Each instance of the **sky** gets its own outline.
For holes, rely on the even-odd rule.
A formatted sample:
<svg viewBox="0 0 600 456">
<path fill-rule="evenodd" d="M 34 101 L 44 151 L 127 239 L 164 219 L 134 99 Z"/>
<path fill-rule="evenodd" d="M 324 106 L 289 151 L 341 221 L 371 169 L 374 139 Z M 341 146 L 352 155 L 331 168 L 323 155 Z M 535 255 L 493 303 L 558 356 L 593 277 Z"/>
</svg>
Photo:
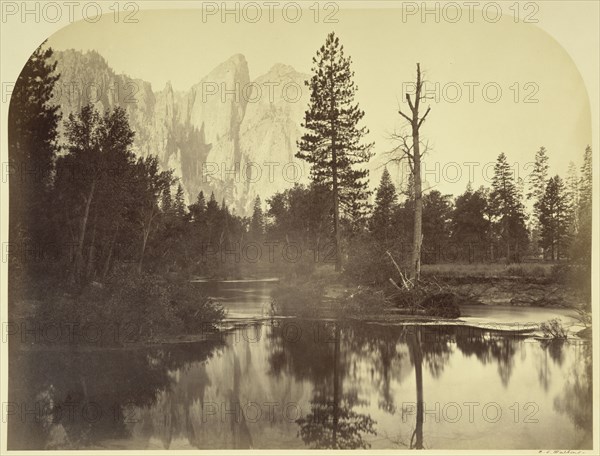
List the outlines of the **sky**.
<svg viewBox="0 0 600 456">
<path fill-rule="evenodd" d="M 495 158 L 503 151 L 521 178 L 529 174 L 536 150 L 545 145 L 550 157 L 550 173 L 564 175 L 571 159 L 579 166 L 586 146 L 592 142 L 591 115 L 588 94 L 582 78 L 572 59 L 559 43 L 534 23 L 515 23 L 513 17 L 504 16 L 495 23 L 485 19 L 482 11 L 462 11 L 461 19 L 454 23 L 447 21 L 457 12 L 447 10 L 437 23 L 433 14 L 424 18 L 396 8 L 342 9 L 320 10 L 318 21 L 313 10 L 304 9 L 298 22 L 285 21 L 281 10 L 274 11 L 272 22 L 266 9 L 256 24 L 248 21 L 257 11 L 247 10 L 237 23 L 235 16 L 205 15 L 199 10 L 140 10 L 135 15 L 136 23 L 115 22 L 111 14 L 94 23 L 80 21 L 65 27 L 50 37 L 49 44 L 56 49 L 97 50 L 115 71 L 151 82 L 154 90 L 161 90 L 169 80 L 175 90 L 186 91 L 221 62 L 239 52 L 247 58 L 251 79 L 265 73 L 275 63 L 289 64 L 303 73 L 310 73 L 312 59 L 330 31 L 335 31 L 352 60 L 358 92 L 356 98 L 365 113 L 363 124 L 370 129 L 369 140 L 375 142 L 375 156 L 370 166 L 375 184 L 394 144 L 389 135 L 405 125 L 397 109 L 409 110 L 403 100 L 407 84 L 414 81 L 416 63 L 420 62 L 426 76 L 426 87 L 432 98 L 428 101 L 431 111 L 422 129 L 422 135 L 431 147 L 425 159 L 425 179 L 431 188 L 456 195 L 463 191 L 470 179 L 476 186 L 489 184 Z M 328 13 L 338 23 L 324 23 Z M 391 170 L 397 185 L 401 179 L 397 171 Z M 522 17 L 533 12 L 521 11 Z"/>
</svg>

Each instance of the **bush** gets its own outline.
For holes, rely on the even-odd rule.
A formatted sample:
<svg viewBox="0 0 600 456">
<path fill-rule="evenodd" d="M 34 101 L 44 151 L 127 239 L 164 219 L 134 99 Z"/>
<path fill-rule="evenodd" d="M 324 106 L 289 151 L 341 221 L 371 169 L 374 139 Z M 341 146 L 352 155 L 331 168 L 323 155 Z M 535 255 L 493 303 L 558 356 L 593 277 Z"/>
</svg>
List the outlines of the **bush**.
<svg viewBox="0 0 600 456">
<path fill-rule="evenodd" d="M 396 306 L 402 309 L 405 309 L 414 314 L 418 314 L 435 317 L 450 318 L 460 318 L 460 309 L 458 305 L 458 297 L 453 293 L 432 291 L 433 285 L 422 284 L 417 288 L 396 290 L 391 297 Z"/>
<path fill-rule="evenodd" d="M 82 327 L 92 325 L 100 330 L 103 337 L 102 342 L 107 343 L 123 342 L 126 336 L 128 342 L 147 340 L 162 336 L 192 334 L 215 326 L 224 316 L 225 312 L 219 304 L 200 294 L 193 284 L 183 280 L 168 282 L 158 275 L 122 271 L 112 276 L 105 286 L 94 282 L 85 286 L 75 295 L 63 295 L 39 307 L 35 320 L 44 324 L 76 324 Z"/>
<path fill-rule="evenodd" d="M 446 318 L 459 318 L 461 314 L 457 302 L 457 298 L 455 294 L 451 293 L 436 293 L 438 294 L 431 295 L 427 297 L 420 303 L 420 307 L 424 309 L 425 315 Z"/>
<path fill-rule="evenodd" d="M 545 338 L 549 339 L 553 339 L 562 340 L 567 339 L 567 332 L 563 327 L 560 319 L 553 319 L 545 322 L 540 325 L 540 329 L 543 333 Z"/>
<path fill-rule="evenodd" d="M 187 281 L 180 281 L 169 284 L 168 290 L 170 301 L 170 308 L 174 309 L 175 316 L 183 323 L 183 328 L 185 333 L 193 334 L 208 328 L 214 329 L 217 323 L 225 317 L 225 311 L 221 304 L 213 299 L 205 296 L 201 294 L 195 285 Z"/>
</svg>

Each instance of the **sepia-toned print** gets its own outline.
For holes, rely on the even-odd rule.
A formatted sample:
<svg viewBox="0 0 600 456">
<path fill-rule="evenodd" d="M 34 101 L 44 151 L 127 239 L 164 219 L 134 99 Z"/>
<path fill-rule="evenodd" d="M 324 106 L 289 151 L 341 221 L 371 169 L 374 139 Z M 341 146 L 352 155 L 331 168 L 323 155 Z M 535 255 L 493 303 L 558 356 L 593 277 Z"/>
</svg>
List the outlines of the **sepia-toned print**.
<svg viewBox="0 0 600 456">
<path fill-rule="evenodd" d="M 534 2 L 20 2 L 2 1 L 2 245 L 2 451 L 65 452 L 179 451 L 250 450 L 388 450 L 388 455 L 417 450 L 592 454 L 598 449 L 594 346 L 597 341 L 597 289 L 592 280 L 597 251 L 597 180 L 598 2 Z"/>
</svg>

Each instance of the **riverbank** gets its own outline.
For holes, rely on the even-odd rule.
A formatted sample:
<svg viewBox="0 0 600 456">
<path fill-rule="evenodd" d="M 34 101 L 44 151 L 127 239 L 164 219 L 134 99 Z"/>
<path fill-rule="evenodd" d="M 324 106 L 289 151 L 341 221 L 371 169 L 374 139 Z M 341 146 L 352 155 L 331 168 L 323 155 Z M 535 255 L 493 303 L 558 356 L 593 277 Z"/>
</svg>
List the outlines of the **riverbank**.
<svg viewBox="0 0 600 456">
<path fill-rule="evenodd" d="M 396 289 L 389 283 L 374 285 L 359 285 L 346 275 L 335 272 L 332 265 L 319 265 L 311 274 L 291 277 L 264 276 L 235 280 L 216 280 L 180 278 L 169 283 L 158 282 L 156 276 L 127 282 L 125 287 L 114 285 L 111 291 L 105 285 L 93 284 L 81 295 L 49 294 L 34 300 L 22 299 L 11 307 L 9 332 L 38 332 L 32 343 L 46 345 L 152 346 L 168 343 L 192 343 L 202 341 L 207 334 L 225 332 L 239 325 L 247 326 L 261 320 L 295 317 L 319 320 L 351 320 L 378 324 L 460 324 L 493 326 L 497 323 L 505 330 L 511 330 L 509 323 L 514 325 L 533 322 L 526 309 L 548 309 L 543 320 L 535 320 L 536 325 L 563 316 L 563 310 L 576 317 L 586 317 L 585 293 L 558 280 L 550 264 L 544 271 L 540 265 L 514 268 L 497 265 L 457 265 L 456 269 L 441 265 L 424 265 L 423 278 L 428 284 L 424 293 L 399 299 Z M 427 312 L 421 304 L 430 291 L 437 298 L 448 300 L 460 310 L 454 315 Z M 480 309 L 485 318 L 476 321 L 468 320 L 474 309 Z M 56 342 L 52 333 L 60 326 L 63 332 Z M 509 316 L 509 321 L 499 322 L 497 315 Z M 139 308 L 147 309 L 143 315 L 133 311 Z M 80 334 L 68 333 L 79 327 Z M 526 312 L 512 312 L 520 308 Z"/>
<path fill-rule="evenodd" d="M 22 283 L 20 289 L 27 292 L 9 294 L 9 322 L 5 332 L 10 336 L 18 336 L 21 343 L 49 345 L 73 345 L 119 346 L 140 343 L 154 344 L 181 337 L 207 333 L 224 319 L 225 311 L 220 303 L 206 295 L 185 277 L 170 277 L 127 270 L 119 274 L 114 274 L 102 283 L 94 281 L 80 285 L 58 282 L 43 290 L 30 280 Z"/>
<path fill-rule="evenodd" d="M 585 289 L 569 285 L 564 273 L 558 274 L 556 264 L 507 266 L 495 264 L 489 265 L 424 265 L 422 275 L 425 291 L 401 294 L 390 282 L 368 285 L 358 285 L 346 275 L 336 273 L 331 266 L 318 267 L 309 277 L 292 278 L 273 291 L 272 315 L 320 318 L 352 319 L 363 321 L 395 324 L 409 322 L 428 324 L 433 323 L 461 323 L 465 309 L 490 308 L 491 314 L 495 308 L 506 314 L 507 309 L 548 309 L 545 320 L 536 322 L 548 321 L 561 316 L 565 310 L 576 323 L 573 332 L 578 332 L 590 325 L 589 316 L 589 303 Z M 531 323 L 526 311 L 523 315 L 513 314 L 511 324 Z M 422 304 L 437 300 L 441 301 L 433 313 Z M 440 312 L 445 305 L 458 307 L 461 311 Z M 494 324 L 493 318 L 485 322 L 488 326 Z"/>
</svg>

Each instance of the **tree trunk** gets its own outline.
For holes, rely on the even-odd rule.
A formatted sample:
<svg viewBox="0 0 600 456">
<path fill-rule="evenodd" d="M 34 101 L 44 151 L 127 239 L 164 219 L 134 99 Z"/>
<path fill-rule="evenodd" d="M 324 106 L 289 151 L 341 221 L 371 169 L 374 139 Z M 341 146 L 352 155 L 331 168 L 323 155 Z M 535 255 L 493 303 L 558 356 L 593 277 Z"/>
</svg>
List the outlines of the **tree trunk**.
<svg viewBox="0 0 600 456">
<path fill-rule="evenodd" d="M 411 265 L 412 269 L 411 278 L 415 286 L 418 286 L 418 282 L 420 278 L 421 253 L 422 235 L 422 214 L 423 206 L 422 197 L 421 166 L 420 161 L 419 138 L 418 128 L 413 128 L 414 169 L 413 170 L 414 176 L 415 208 L 414 215 L 413 244 L 411 260 Z"/>
<path fill-rule="evenodd" d="M 506 250 L 506 261 L 507 263 L 511 263 L 511 251 L 510 238 L 507 239 Z M 506 230 L 505 231 L 506 233 Z"/>
<path fill-rule="evenodd" d="M 560 261 L 560 233 L 561 229 L 560 214 L 560 210 L 557 211 L 556 224 L 556 261 Z"/>
<path fill-rule="evenodd" d="M 420 277 L 421 263 L 422 227 L 422 212 L 423 208 L 422 195 L 421 164 L 420 139 L 419 129 L 429 110 L 425 114 L 420 120 L 419 115 L 419 108 L 421 97 L 422 82 L 421 77 L 420 64 L 417 62 L 417 80 L 414 107 L 410 102 L 409 96 L 407 95 L 412 114 L 411 126 L 412 130 L 413 152 L 413 179 L 415 204 L 413 232 L 413 244 L 411 262 L 412 273 L 411 274 L 414 285 L 417 288 Z"/>
<path fill-rule="evenodd" d="M 334 228 L 335 244 L 336 254 L 335 271 L 341 271 L 342 267 L 342 262 L 340 241 L 339 222 L 339 198 L 338 193 L 337 170 L 337 159 L 335 150 L 334 141 L 332 143 L 332 154 L 333 176 L 333 193 L 334 215 Z"/>
<path fill-rule="evenodd" d="M 141 274 L 142 270 L 143 263 L 146 246 L 148 237 L 149 237 L 149 232 L 150 230 L 148 225 L 148 229 L 144 229 L 142 242 L 142 246 L 140 255 L 140 259 L 138 265 L 138 273 Z"/>
<path fill-rule="evenodd" d="M 104 266 L 102 275 L 102 279 L 104 282 L 108 274 L 112 257 L 114 246 L 119 228 L 119 224 L 117 224 L 114 234 L 110 242 L 109 250 Z"/>
<path fill-rule="evenodd" d="M 148 221 L 142 228 L 143 234 L 142 245 L 139 263 L 138 264 L 138 273 L 141 274 L 147 241 L 151 230 L 151 225 L 154 218 L 156 214 L 155 215 L 154 209 L 152 209 L 149 216 Z"/>
<path fill-rule="evenodd" d="M 342 271 L 342 262 L 340 241 L 339 222 L 339 203 L 338 186 L 337 163 L 337 156 L 335 136 L 335 127 L 333 115 L 335 103 L 334 104 L 335 97 L 333 93 L 331 93 L 331 107 L 332 117 L 330 121 L 332 134 L 331 142 L 332 162 L 332 187 L 333 193 L 334 227 L 335 248 L 336 252 L 335 271 Z"/>
<path fill-rule="evenodd" d="M 85 201 L 86 205 L 85 206 L 84 214 L 81 222 L 77 248 L 74 267 L 72 271 L 71 277 L 71 281 L 73 284 L 80 275 L 83 259 L 83 253 L 84 241 L 89 215 L 90 208 L 93 198 L 95 190 L 95 185 L 96 183 L 94 179 L 91 185 L 89 193 Z"/>
</svg>

